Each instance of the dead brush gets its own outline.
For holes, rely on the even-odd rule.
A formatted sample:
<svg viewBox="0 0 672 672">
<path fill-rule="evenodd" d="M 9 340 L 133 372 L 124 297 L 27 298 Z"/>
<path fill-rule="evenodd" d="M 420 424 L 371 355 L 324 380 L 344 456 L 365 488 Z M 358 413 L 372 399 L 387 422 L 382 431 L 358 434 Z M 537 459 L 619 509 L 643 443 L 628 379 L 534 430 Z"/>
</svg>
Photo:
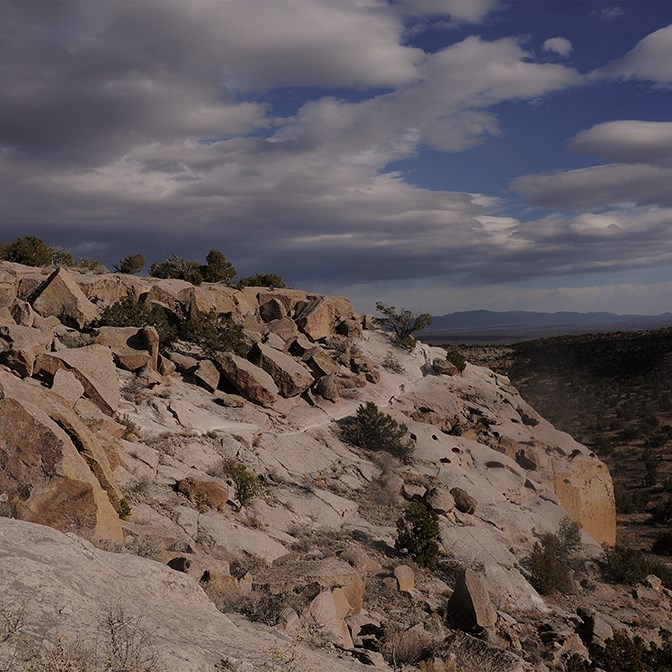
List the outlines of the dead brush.
<svg viewBox="0 0 672 672">
<path fill-rule="evenodd" d="M 433 642 L 431 636 L 413 629 L 405 629 L 399 625 L 388 623 L 385 628 L 381 648 L 381 652 L 386 661 L 393 666 L 395 670 L 404 665 L 416 665 L 430 650 Z"/>
</svg>

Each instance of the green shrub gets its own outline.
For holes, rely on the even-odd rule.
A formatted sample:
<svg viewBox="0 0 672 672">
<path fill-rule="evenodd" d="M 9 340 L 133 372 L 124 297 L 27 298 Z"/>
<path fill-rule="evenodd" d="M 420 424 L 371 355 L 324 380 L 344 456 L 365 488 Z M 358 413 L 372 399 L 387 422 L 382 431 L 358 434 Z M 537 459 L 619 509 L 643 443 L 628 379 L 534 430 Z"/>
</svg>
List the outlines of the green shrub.
<svg viewBox="0 0 672 672">
<path fill-rule="evenodd" d="M 381 411 L 374 402 L 367 402 L 358 407 L 356 415 L 345 419 L 342 425 L 342 434 L 347 441 L 356 446 L 375 452 L 384 451 L 404 461 L 408 461 L 414 449 L 414 442 L 407 437 L 408 430 L 405 424 L 400 424 L 387 414 Z"/>
<path fill-rule="evenodd" d="M 180 279 L 190 282 L 195 285 L 199 285 L 203 282 L 202 267 L 198 262 L 185 259 L 177 255 L 172 254 L 168 259 L 159 262 L 155 262 L 150 266 L 149 273 L 150 276 L 164 279 Z"/>
<path fill-rule="evenodd" d="M 261 287 L 278 289 L 282 289 L 288 287 L 282 277 L 276 274 L 256 274 L 254 275 L 245 277 L 240 279 L 239 284 L 240 287 Z"/>
<path fill-rule="evenodd" d="M 557 533 L 548 533 L 543 535 L 539 542 L 535 542 L 534 547 L 524 563 L 528 570 L 530 582 L 540 594 L 547 595 L 557 591 L 566 592 L 570 587 L 570 568 L 568 564 L 569 558 L 581 545 L 579 524 L 564 518 L 561 522 Z"/>
<path fill-rule="evenodd" d="M 649 500 L 649 494 L 630 490 L 622 483 L 618 481 L 614 483 L 614 493 L 616 508 L 619 513 L 625 513 L 644 512 L 648 506 Z"/>
<path fill-rule="evenodd" d="M 156 329 L 162 346 L 170 345 L 177 336 L 177 330 L 170 322 L 163 308 L 156 305 L 149 305 L 136 301 L 132 296 L 128 296 L 103 310 L 99 322 L 99 326 L 110 326 L 125 327 L 129 326 L 138 327 L 152 326 Z"/>
<path fill-rule="evenodd" d="M 131 513 L 132 509 L 127 499 L 123 497 L 119 502 L 119 517 L 123 520 L 128 519 Z"/>
<path fill-rule="evenodd" d="M 644 480 L 644 487 L 651 487 L 656 484 L 658 477 L 658 465 L 659 459 L 650 448 L 647 448 L 641 452 L 641 459 L 643 463 L 645 471 Z"/>
<path fill-rule="evenodd" d="M 389 306 L 381 302 L 376 302 L 376 309 L 384 315 L 379 319 L 382 327 L 393 332 L 396 338 L 398 344 L 409 349 L 413 348 L 415 344 L 415 340 L 412 336 L 413 332 L 422 330 L 430 326 L 432 319 L 431 315 L 427 313 L 416 314 L 407 309 L 397 310 L 395 306 Z"/>
<path fill-rule="evenodd" d="M 30 266 L 36 267 L 54 265 L 73 265 L 74 261 L 72 253 L 49 246 L 39 238 L 32 236 L 27 236 L 3 245 L 0 251 L 2 255 L 0 258 L 4 260 Z"/>
<path fill-rule="evenodd" d="M 669 642 L 665 642 L 662 648 L 653 643 L 649 645 L 639 637 L 631 638 L 621 632 L 616 632 L 611 639 L 607 640 L 604 647 L 597 646 L 591 647 L 591 658 L 593 662 L 593 669 L 601 669 L 607 672 L 666 672 L 671 669 L 672 659 Z"/>
<path fill-rule="evenodd" d="M 107 268 L 101 263 L 96 260 L 87 258 L 76 258 L 73 263 L 74 267 L 81 270 L 91 271 L 100 274 L 109 272 Z"/>
<path fill-rule="evenodd" d="M 438 516 L 432 509 L 422 502 L 414 501 L 409 504 L 404 514 L 396 520 L 397 534 L 395 545 L 396 550 L 406 551 L 420 567 L 434 567 L 439 554 L 439 540 L 440 536 Z"/>
<path fill-rule="evenodd" d="M 180 337 L 184 340 L 194 343 L 200 347 L 207 356 L 212 357 L 218 352 L 232 352 L 242 357 L 246 356 L 249 349 L 245 339 L 242 327 L 235 322 L 230 316 L 220 315 L 214 312 L 208 313 L 194 313 L 182 325 L 180 329 Z"/>
<path fill-rule="evenodd" d="M 232 263 L 226 260 L 224 254 L 219 250 L 210 250 L 206 258 L 206 265 L 201 267 L 200 271 L 203 278 L 206 282 L 219 282 L 231 285 L 236 277 L 236 270 Z"/>
<path fill-rule="evenodd" d="M 234 481 L 236 488 L 236 495 L 241 507 L 248 506 L 252 501 L 256 495 L 258 490 L 258 478 L 254 473 L 247 469 L 246 465 L 234 459 L 229 459 L 224 462 L 222 469 L 223 473 Z"/>
<path fill-rule="evenodd" d="M 466 367 L 466 359 L 457 349 L 453 349 L 446 352 L 446 359 L 450 362 L 455 365 L 460 373 L 464 371 Z"/>
<path fill-rule="evenodd" d="M 602 557 L 607 574 L 617 583 L 630 584 L 634 584 L 643 580 L 651 571 L 651 564 L 643 551 L 621 545 L 617 545 L 611 548 L 605 548 Z"/>
<path fill-rule="evenodd" d="M 658 533 L 655 538 L 651 548 L 652 552 L 661 555 L 672 555 L 672 532 L 666 532 Z"/>
<path fill-rule="evenodd" d="M 145 265 L 145 260 L 143 255 L 139 253 L 136 253 L 125 257 L 120 260 L 119 264 L 114 267 L 117 272 L 128 274 L 132 274 L 139 273 Z"/>
</svg>

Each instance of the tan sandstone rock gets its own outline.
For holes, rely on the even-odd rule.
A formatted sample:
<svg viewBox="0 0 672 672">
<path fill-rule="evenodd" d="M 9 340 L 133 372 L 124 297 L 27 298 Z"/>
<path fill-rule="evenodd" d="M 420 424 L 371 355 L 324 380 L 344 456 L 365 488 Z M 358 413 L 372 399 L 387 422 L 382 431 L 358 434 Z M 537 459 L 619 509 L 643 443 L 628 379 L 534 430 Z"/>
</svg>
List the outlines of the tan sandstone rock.
<svg viewBox="0 0 672 672">
<path fill-rule="evenodd" d="M 295 396 L 300 394 L 313 384 L 314 380 L 309 370 L 289 355 L 279 351 L 264 343 L 257 343 L 252 348 L 249 355 L 252 362 L 268 373 L 278 387 L 281 395 L 287 398 Z"/>
<path fill-rule="evenodd" d="M 49 277 L 37 290 L 32 302 L 33 309 L 43 316 L 53 315 L 66 325 L 81 329 L 99 318 L 99 310 L 86 296 L 79 286 L 70 272 L 61 267 L 52 273 Z"/>
<path fill-rule="evenodd" d="M 476 631 L 493 628 L 497 620 L 497 615 L 483 582 L 477 573 L 468 568 L 461 572 L 457 579 L 454 591 L 448 603 L 448 615 L 450 622 L 461 630 L 468 631 Z"/>
<path fill-rule="evenodd" d="M 112 358 L 112 351 L 106 346 L 96 344 L 80 348 L 66 349 L 53 353 L 41 353 L 36 360 L 35 369 L 52 377 L 60 369 L 71 370 L 83 386 L 86 394 L 106 415 L 114 415 L 118 409 L 120 398 L 119 385 L 117 371 Z"/>
<path fill-rule="evenodd" d="M 607 467 L 603 463 L 584 454 L 578 454 L 573 457 L 570 463 L 554 463 L 554 476 L 555 492 L 571 520 L 580 523 L 583 530 L 599 543 L 616 544 L 616 534 L 615 502 L 611 477 Z"/>
<path fill-rule="evenodd" d="M 35 360 L 39 354 L 51 348 L 54 338 L 53 332 L 49 330 L 45 331 L 31 327 L 5 323 L 0 325 L 0 338 L 8 343 L 9 349 L 4 356 L 5 363 L 23 377 L 29 377 L 33 375 Z"/>
<path fill-rule="evenodd" d="M 259 367 L 240 357 L 231 353 L 217 353 L 216 361 L 221 372 L 243 397 L 257 404 L 268 407 L 273 405 L 278 399 L 279 389 L 269 374 Z"/>
<path fill-rule="evenodd" d="M 122 534 L 118 516 L 108 496 L 90 466 L 96 462 L 94 454 L 96 450 L 91 442 L 83 443 L 82 437 L 90 438 L 71 416 L 72 424 L 68 427 L 66 414 L 59 414 L 57 423 L 36 406 L 9 396 L 5 395 L 0 401 L 0 462 L 4 465 L 0 475 L 0 489 L 14 504 L 20 518 L 58 528 L 64 531 L 88 532 L 100 538 L 122 541 Z M 110 469 L 98 464 L 99 476 L 111 478 Z M 91 461 L 87 462 L 83 453 L 88 451 Z M 105 462 L 104 456 L 98 452 L 101 462 Z M 108 480 L 106 484 L 113 490 L 112 482 Z M 4 382 L 1 389 L 10 391 Z M 79 444 L 76 448 L 73 439 Z"/>
</svg>

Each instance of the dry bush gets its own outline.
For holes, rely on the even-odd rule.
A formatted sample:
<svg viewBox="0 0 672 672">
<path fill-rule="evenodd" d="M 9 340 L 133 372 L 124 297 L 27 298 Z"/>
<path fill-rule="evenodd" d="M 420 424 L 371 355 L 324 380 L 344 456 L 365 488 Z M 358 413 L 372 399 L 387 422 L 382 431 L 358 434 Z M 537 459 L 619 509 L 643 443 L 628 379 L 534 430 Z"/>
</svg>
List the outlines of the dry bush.
<svg viewBox="0 0 672 672">
<path fill-rule="evenodd" d="M 0 672 L 164 672 L 153 643 L 154 632 L 149 629 L 141 616 L 132 615 L 120 604 L 107 607 L 101 619 L 101 631 L 96 645 L 90 645 L 80 640 L 69 640 L 61 636 L 55 645 L 33 642 L 23 636 L 29 612 L 30 595 L 20 599 L 10 608 L 0 603 Z"/>
<path fill-rule="evenodd" d="M 101 669 L 96 663 L 94 651 L 79 640 L 72 642 L 64 639 L 60 639 L 54 648 L 40 650 L 36 648 L 31 651 L 30 656 L 22 665 L 21 672 L 96 672 Z"/>
<path fill-rule="evenodd" d="M 386 661 L 392 665 L 394 669 L 401 665 L 416 665 L 432 646 L 432 640 L 430 636 L 413 629 L 405 629 L 399 625 L 390 623 L 386 625 L 381 646 L 381 652 Z"/>
<path fill-rule="evenodd" d="M 159 655 L 153 645 L 154 631 L 150 630 L 141 616 L 134 616 L 127 611 L 118 603 L 107 608 L 102 621 L 106 636 L 103 669 L 107 672 L 159 672 L 163 669 L 160 663 Z"/>
<path fill-rule="evenodd" d="M 401 374 L 405 373 L 405 369 L 399 361 L 394 353 L 390 351 L 386 355 L 382 363 L 383 368 L 393 373 Z"/>
</svg>

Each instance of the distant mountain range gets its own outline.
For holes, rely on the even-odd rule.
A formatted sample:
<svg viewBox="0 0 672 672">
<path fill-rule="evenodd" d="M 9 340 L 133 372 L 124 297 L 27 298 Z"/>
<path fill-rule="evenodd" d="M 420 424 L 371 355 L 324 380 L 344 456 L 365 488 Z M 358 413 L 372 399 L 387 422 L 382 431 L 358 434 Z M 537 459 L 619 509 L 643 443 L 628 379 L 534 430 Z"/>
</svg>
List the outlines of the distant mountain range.
<svg viewBox="0 0 672 672">
<path fill-rule="evenodd" d="M 419 334 L 420 338 L 431 342 L 461 340 L 465 342 L 508 342 L 556 335 L 614 331 L 633 331 L 647 329 L 655 329 L 672 326 L 672 313 L 668 312 L 656 316 L 634 315 L 622 315 L 605 312 L 594 312 L 584 313 L 563 311 L 552 313 L 546 313 L 526 311 L 512 311 L 502 312 L 483 310 L 457 312 L 434 317 L 430 327 Z"/>
</svg>

